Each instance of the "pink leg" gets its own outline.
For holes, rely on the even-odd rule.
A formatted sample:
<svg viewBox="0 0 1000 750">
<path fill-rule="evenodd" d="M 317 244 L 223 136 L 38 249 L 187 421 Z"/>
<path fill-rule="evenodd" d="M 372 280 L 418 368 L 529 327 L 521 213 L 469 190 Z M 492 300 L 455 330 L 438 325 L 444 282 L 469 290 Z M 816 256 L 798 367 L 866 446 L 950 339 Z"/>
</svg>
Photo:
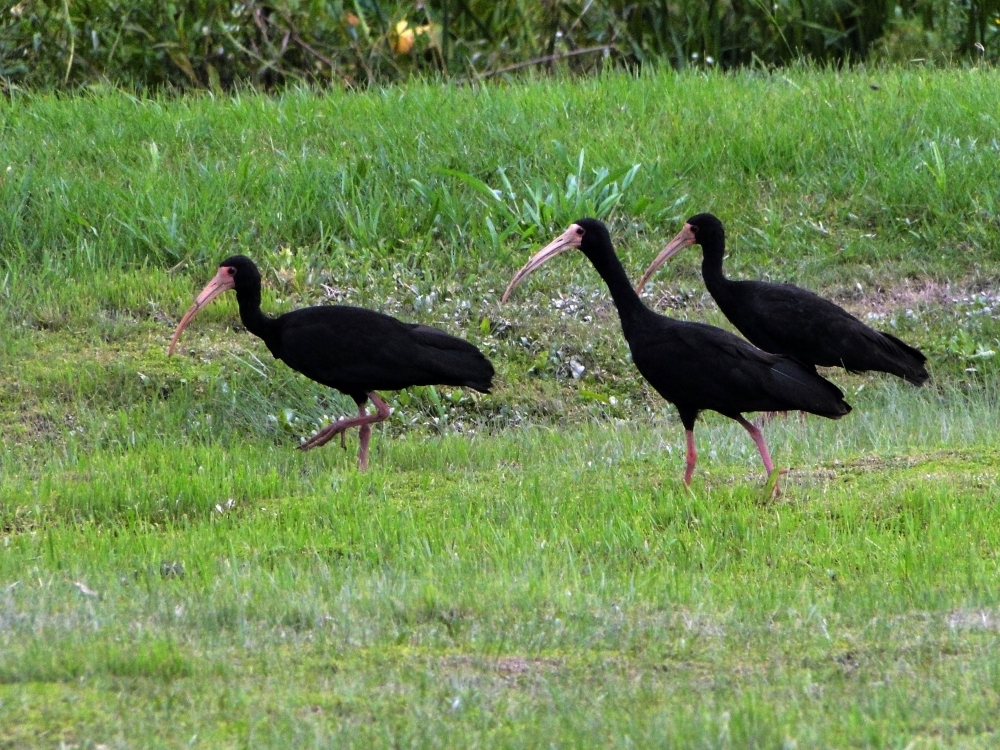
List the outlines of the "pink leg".
<svg viewBox="0 0 1000 750">
<path fill-rule="evenodd" d="M 359 449 L 358 462 L 359 470 L 363 472 L 367 470 L 367 462 L 368 450 L 371 432 L 371 425 L 367 423 L 362 425 L 359 430 Z"/>
<path fill-rule="evenodd" d="M 362 425 L 369 419 L 363 403 L 358 405 L 359 416 L 355 418 L 345 419 L 334 422 L 321 430 L 315 435 L 305 442 L 299 445 L 298 448 L 304 451 L 324 445 L 335 436 L 339 434 L 343 437 L 344 432 L 348 429 Z"/>
<path fill-rule="evenodd" d="M 687 446 L 686 469 L 684 478 L 685 484 L 689 486 L 694 472 L 697 454 L 695 448 L 693 430 L 686 430 L 686 442 Z"/>
<path fill-rule="evenodd" d="M 313 448 L 322 446 L 338 434 L 342 434 L 347 430 L 354 427 L 360 427 L 359 469 L 363 471 L 367 468 L 367 456 L 371 430 L 371 424 L 383 421 L 389 417 L 390 413 L 389 408 L 375 392 L 370 392 L 366 394 L 376 407 L 377 411 L 374 415 L 367 414 L 364 404 L 358 404 L 359 416 L 355 418 L 343 419 L 329 425 L 307 441 L 299 446 L 299 450 L 309 450 Z"/>
<path fill-rule="evenodd" d="M 759 428 L 749 422 L 739 414 L 736 419 L 747 431 L 755 442 L 757 446 L 769 477 L 775 469 L 763 436 Z"/>
<path fill-rule="evenodd" d="M 374 391 L 367 394 L 369 398 L 376 407 L 376 414 L 360 427 L 359 434 L 359 470 L 363 472 L 367 469 L 368 455 L 368 450 L 371 432 L 371 424 L 383 421 L 390 416 L 390 409 Z"/>
<path fill-rule="evenodd" d="M 757 446 L 766 469 L 769 479 L 774 475 L 774 466 L 762 434 L 756 426 L 749 422 L 741 416 L 737 416 L 737 420 L 750 434 Z M 777 477 L 775 477 L 774 482 L 773 494 L 780 494 Z M 778 475 L 787 473 L 787 470 L 781 470 Z"/>
</svg>

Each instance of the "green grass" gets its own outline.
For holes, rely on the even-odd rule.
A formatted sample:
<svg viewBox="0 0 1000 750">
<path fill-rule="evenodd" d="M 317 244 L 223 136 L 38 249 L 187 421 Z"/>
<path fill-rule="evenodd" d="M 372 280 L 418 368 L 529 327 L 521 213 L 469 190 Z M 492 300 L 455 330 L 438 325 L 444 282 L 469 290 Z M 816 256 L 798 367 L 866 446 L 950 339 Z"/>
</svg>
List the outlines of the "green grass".
<svg viewBox="0 0 1000 750">
<path fill-rule="evenodd" d="M 903 395 L 887 404 L 867 403 L 861 425 L 790 421 L 769 430 L 779 462 L 793 465 L 783 497 L 773 502 L 762 493 L 758 463 L 741 429 L 714 419 L 699 432 L 705 457 L 692 493 L 680 484 L 681 442 L 677 429 L 653 426 L 514 431 L 498 437 L 379 440 L 372 472 L 358 476 L 350 452 L 296 453 L 286 446 L 153 445 L 123 454 L 53 459 L 38 484 L 3 483 L 7 515 L 0 564 L 4 648 L 0 663 L 0 737 L 15 747 L 43 727 L 66 742 L 179 743 L 196 734 L 206 744 L 320 744 L 328 740 L 462 744 L 535 744 L 551 734 L 561 743 L 634 740 L 770 746 L 789 736 L 804 745 L 869 744 L 894 747 L 919 734 L 989 742 L 1000 697 L 997 675 L 997 454 L 983 426 L 960 408 L 954 421 L 933 401 Z M 884 452 L 865 436 L 894 417 L 899 437 Z M 978 403 L 974 413 L 996 419 L 996 406 Z"/>
<path fill-rule="evenodd" d="M 609 77 L 481 89 L 417 86 L 364 94 L 135 101 L 117 93 L 78 98 L 16 97 L 0 106 L 0 623 L 0 747 L 203 747 L 424 746 L 993 747 L 1000 731 L 1000 644 L 997 349 L 999 342 L 995 72 L 987 71 L 796 72 L 781 75 Z M 675 414 L 635 375 L 606 295 L 581 257 L 559 258 L 499 307 L 498 295 L 529 254 L 581 213 L 602 168 L 622 194 L 607 215 L 630 273 L 637 274 L 689 214 L 711 209 L 728 223 L 734 276 L 785 278 L 821 291 L 927 351 L 935 381 L 921 390 L 883 377 L 830 373 L 856 409 L 842 421 L 779 419 L 764 428 L 777 465 L 791 468 L 778 498 L 766 496 L 757 451 L 740 426 L 710 413 L 696 429 L 700 460 L 691 491 L 682 486 L 684 436 Z M 303 454 L 293 447 L 320 424 L 354 405 L 272 361 L 261 343 L 238 328 L 234 300 L 222 298 L 190 326 L 174 359 L 165 350 L 176 321 L 224 255 L 243 249 L 266 269 L 265 310 L 344 300 L 446 328 L 480 344 L 499 369 L 494 395 L 425 388 L 390 395 L 395 414 L 374 436 L 370 472 L 356 473 L 356 438 Z M 672 315 L 726 325 L 702 288 L 693 251 L 660 273 L 647 299 Z M 492 199 L 475 180 L 505 191 L 504 176 L 519 198 Z"/>
<path fill-rule="evenodd" d="M 791 270 L 802 262 L 944 276 L 971 268 L 970 253 L 992 270 L 998 263 L 988 227 L 995 210 L 996 73 L 991 69 L 932 72 L 888 70 L 839 74 L 802 70 L 773 75 L 616 75 L 580 82 L 545 81 L 521 87 L 458 88 L 417 85 L 364 94 L 291 92 L 283 96 L 140 101 L 112 93 L 69 99 L 16 96 L 2 107 L 4 258 L 46 265 L 56 271 L 214 261 L 231 247 L 257 247 L 276 263 L 280 246 L 332 256 L 335 274 L 366 259 L 382 278 L 388 262 L 431 276 L 477 273 L 520 257 L 528 227 L 517 227 L 514 239 L 494 245 L 484 220 L 491 216 L 498 232 L 507 228 L 501 212 L 443 169 L 459 170 L 501 189 L 503 169 L 522 205 L 530 189 L 559 190 L 584 150 L 588 167 L 616 170 L 643 165 L 622 206 L 630 220 L 625 237 L 643 259 L 677 221 L 703 208 L 727 219 L 744 243 L 742 267 Z M 568 213 L 551 218 L 535 231 L 548 231 L 578 217 Z M 429 199 L 413 188 L 413 179 L 426 186 Z"/>
</svg>

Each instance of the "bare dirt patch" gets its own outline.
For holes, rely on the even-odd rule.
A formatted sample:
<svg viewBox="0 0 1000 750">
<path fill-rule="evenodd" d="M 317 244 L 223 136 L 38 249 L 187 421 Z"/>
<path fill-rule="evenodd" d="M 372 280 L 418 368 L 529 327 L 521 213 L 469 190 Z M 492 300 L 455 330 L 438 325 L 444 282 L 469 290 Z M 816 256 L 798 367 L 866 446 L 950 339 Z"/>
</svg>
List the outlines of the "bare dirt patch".
<svg viewBox="0 0 1000 750">
<path fill-rule="evenodd" d="M 912 309 L 918 307 L 943 306 L 953 303 L 974 293 L 976 285 L 971 282 L 961 282 L 956 284 L 929 279 L 923 280 L 904 279 L 901 283 L 891 287 L 860 291 L 855 295 L 841 299 L 841 304 L 855 315 L 868 313 L 885 314 L 901 309 Z"/>
<path fill-rule="evenodd" d="M 515 657 L 501 657 L 497 659 L 496 670 L 501 674 L 515 677 L 534 672 L 550 672 L 558 668 L 559 662 L 555 659 Z"/>
<path fill-rule="evenodd" d="M 993 631 L 1000 630 L 1000 614 L 996 610 L 982 609 L 969 610 L 965 609 L 960 609 L 950 612 L 946 617 L 946 624 L 950 630 L 988 630 Z"/>
<path fill-rule="evenodd" d="M 1000 304 L 1000 279 L 968 278 L 958 281 L 940 281 L 932 279 L 905 279 L 895 285 L 866 288 L 859 284 L 855 288 L 843 287 L 825 290 L 814 289 L 806 285 L 797 285 L 810 290 L 834 302 L 861 319 L 869 315 L 880 317 L 902 310 L 923 309 L 971 302 L 975 297 Z M 667 288 L 663 290 L 655 297 L 646 297 L 653 309 L 664 311 L 701 310 L 713 304 L 707 292 L 697 293 Z"/>
</svg>

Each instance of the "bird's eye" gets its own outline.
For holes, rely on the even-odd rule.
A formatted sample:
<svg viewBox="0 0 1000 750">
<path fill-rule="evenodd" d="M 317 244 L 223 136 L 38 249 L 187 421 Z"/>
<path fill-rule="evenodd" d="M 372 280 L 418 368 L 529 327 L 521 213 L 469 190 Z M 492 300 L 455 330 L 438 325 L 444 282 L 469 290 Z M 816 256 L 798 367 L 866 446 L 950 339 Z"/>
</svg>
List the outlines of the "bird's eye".
<svg viewBox="0 0 1000 750">
<path fill-rule="evenodd" d="M 227 267 L 227 273 L 231 276 L 235 276 L 236 274 L 236 269 L 233 267 Z"/>
<path fill-rule="evenodd" d="M 576 232 L 577 236 L 583 236 L 585 232 L 585 230 L 581 227 L 577 227 Z"/>
</svg>

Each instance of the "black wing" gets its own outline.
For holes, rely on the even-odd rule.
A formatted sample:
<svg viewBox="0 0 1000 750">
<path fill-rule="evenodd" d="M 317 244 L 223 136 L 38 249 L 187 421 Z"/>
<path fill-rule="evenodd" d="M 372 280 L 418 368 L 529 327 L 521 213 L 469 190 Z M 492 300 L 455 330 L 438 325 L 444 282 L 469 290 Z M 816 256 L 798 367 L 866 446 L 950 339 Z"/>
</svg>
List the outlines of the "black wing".
<svg viewBox="0 0 1000 750">
<path fill-rule="evenodd" d="M 437 329 L 405 323 L 383 313 L 347 306 L 322 306 L 297 310 L 279 317 L 281 336 L 278 351 L 272 352 L 294 369 L 316 381 L 353 395 L 375 390 L 396 390 L 415 385 L 466 385 L 486 391 L 493 373 L 492 367 L 476 347 Z"/>
<path fill-rule="evenodd" d="M 719 305 L 725 315 L 752 343 L 768 352 L 794 357 L 807 364 L 825 366 L 839 366 L 853 372 L 873 370 L 891 373 L 919 385 L 929 378 L 923 364 L 927 359 L 921 352 L 891 335 L 873 329 L 834 303 L 795 285 L 748 281 L 730 283 L 727 297 L 720 298 Z"/>
<path fill-rule="evenodd" d="M 788 358 L 764 352 L 729 332 L 706 324 L 671 321 L 667 324 L 644 328 L 638 339 L 630 342 L 634 361 L 642 374 L 664 398 L 682 408 L 714 410 L 729 416 L 752 411 L 800 410 L 833 418 L 842 416 L 850 411 L 841 391 L 807 366 Z"/>
</svg>

